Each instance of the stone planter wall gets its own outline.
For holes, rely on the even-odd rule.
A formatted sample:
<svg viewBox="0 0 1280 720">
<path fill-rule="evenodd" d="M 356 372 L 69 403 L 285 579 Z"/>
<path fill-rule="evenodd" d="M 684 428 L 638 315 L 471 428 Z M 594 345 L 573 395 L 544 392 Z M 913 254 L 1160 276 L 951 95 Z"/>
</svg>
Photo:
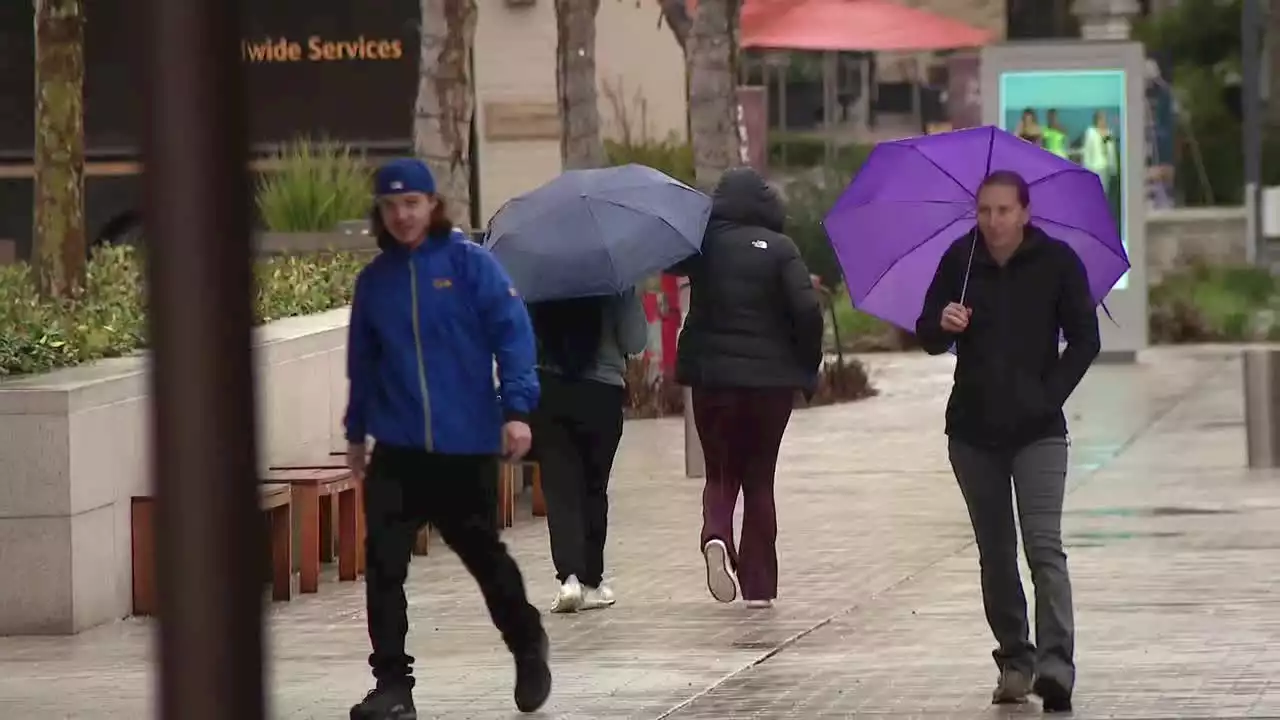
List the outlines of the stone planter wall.
<svg viewBox="0 0 1280 720">
<path fill-rule="evenodd" d="M 0 579 L 0 635 L 74 633 L 131 613 L 130 498 L 150 492 L 149 459 L 147 356 L 141 355 L 0 382 Z M 322 457 L 344 445 L 340 422 L 346 398 L 345 351 L 347 309 L 307 317 L 284 319 L 259 329 L 255 343 L 259 399 L 261 465 Z"/>
</svg>

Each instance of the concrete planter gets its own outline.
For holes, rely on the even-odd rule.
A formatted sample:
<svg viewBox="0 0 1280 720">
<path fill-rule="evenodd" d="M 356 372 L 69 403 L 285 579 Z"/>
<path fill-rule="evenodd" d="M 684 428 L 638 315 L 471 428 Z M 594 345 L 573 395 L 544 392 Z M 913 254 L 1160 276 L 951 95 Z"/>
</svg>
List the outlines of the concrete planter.
<svg viewBox="0 0 1280 720">
<path fill-rule="evenodd" d="M 150 492 L 147 358 L 146 354 L 0 382 L 0 579 L 0 634 L 71 634 L 128 615 L 131 607 L 130 498 Z M 258 329 L 255 341 L 259 400 L 261 465 L 319 458 L 344 445 L 340 422 L 346 398 L 345 350 L 348 309 L 281 320 Z"/>
</svg>

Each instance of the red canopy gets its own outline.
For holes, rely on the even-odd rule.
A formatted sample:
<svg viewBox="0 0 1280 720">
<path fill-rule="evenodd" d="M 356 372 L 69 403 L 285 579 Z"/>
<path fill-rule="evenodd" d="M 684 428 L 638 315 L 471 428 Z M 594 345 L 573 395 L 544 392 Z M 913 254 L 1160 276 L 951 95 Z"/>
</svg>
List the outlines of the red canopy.
<svg viewBox="0 0 1280 720">
<path fill-rule="evenodd" d="M 741 18 L 741 45 L 745 48 L 766 48 L 792 50 L 869 52 L 892 51 L 931 51 L 983 46 L 991 39 L 989 32 L 946 17 L 898 4 L 892 0 L 801 0 L 790 2 L 775 0 L 746 0 Z"/>
</svg>

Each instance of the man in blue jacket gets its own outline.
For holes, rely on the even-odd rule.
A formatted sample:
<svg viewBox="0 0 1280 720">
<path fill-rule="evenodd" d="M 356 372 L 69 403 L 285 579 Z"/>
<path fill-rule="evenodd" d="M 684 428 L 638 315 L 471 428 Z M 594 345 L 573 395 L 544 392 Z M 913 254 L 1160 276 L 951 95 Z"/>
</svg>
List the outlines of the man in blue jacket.
<svg viewBox="0 0 1280 720">
<path fill-rule="evenodd" d="M 376 688 L 350 711 L 352 720 L 414 720 L 412 658 L 404 652 L 408 625 L 404 587 L 415 535 L 427 523 L 435 526 L 478 583 L 493 621 L 516 660 L 515 702 L 521 711 L 533 712 L 543 705 L 551 688 L 547 640 L 538 612 L 528 603 L 521 571 L 500 540 L 497 522 L 497 457 L 519 458 L 528 452 L 532 440 L 527 418 L 538 402 L 535 341 L 526 309 L 499 262 L 453 227 L 427 166 L 414 158 L 390 161 L 376 173 L 373 225 L 381 252 L 357 277 L 348 342 L 349 401 L 345 420 L 349 466 L 364 474 L 367 437 L 376 439 L 365 477 L 364 491 L 367 532 L 367 615 Z M 498 388 L 493 380 L 497 360 Z"/>
</svg>

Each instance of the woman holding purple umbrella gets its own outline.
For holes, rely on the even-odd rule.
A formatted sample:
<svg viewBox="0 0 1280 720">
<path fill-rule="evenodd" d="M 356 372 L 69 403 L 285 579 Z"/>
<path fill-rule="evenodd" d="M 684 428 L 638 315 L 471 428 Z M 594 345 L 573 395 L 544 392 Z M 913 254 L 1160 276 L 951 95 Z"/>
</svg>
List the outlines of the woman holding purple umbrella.
<svg viewBox="0 0 1280 720">
<path fill-rule="evenodd" d="M 1061 532 L 1069 442 L 1063 406 L 1100 351 L 1099 327 L 1085 266 L 1073 248 L 1029 223 L 1030 190 L 1022 175 L 998 170 L 985 178 L 977 194 L 977 230 L 955 241 L 942 257 L 927 293 L 915 332 L 927 352 L 938 356 L 954 346 L 957 359 L 954 384 L 945 414 L 950 461 L 968 509 L 979 552 L 985 614 L 999 646 L 993 654 L 1000 673 L 992 703 L 1024 703 L 1031 692 L 1039 695 L 1047 712 L 1070 711 L 1075 676 L 1072 596 Z M 1019 575 L 1013 495 L 1017 497 L 1017 516 L 1035 589 L 1035 644 L 1030 640 L 1025 596 Z M 1066 341 L 1066 350 L 1059 352 L 1060 332 Z"/>
</svg>

